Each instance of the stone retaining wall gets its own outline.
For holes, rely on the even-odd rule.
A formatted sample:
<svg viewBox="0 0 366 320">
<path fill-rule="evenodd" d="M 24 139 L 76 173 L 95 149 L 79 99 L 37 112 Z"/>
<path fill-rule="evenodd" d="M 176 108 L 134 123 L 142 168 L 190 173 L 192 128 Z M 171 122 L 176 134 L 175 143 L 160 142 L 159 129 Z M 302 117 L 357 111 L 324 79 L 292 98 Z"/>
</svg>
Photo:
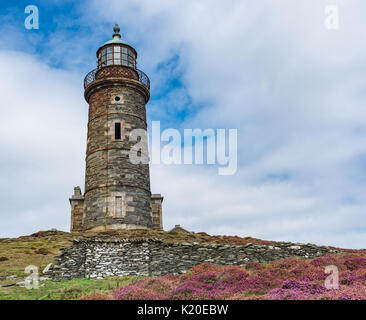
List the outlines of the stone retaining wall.
<svg viewBox="0 0 366 320">
<path fill-rule="evenodd" d="M 74 240 L 72 247 L 62 248 L 63 254 L 57 257 L 58 263 L 50 273 L 53 279 L 92 278 L 103 278 L 111 276 L 125 276 L 129 275 L 156 276 L 171 274 L 181 274 L 194 266 L 205 262 L 220 265 L 243 265 L 250 261 L 266 263 L 288 257 L 313 258 L 327 254 L 338 252 L 325 247 L 320 247 L 308 244 L 276 243 L 272 245 L 259 245 L 249 244 L 242 246 L 219 244 L 182 243 L 166 243 L 157 239 L 121 239 L 117 240 Z"/>
</svg>

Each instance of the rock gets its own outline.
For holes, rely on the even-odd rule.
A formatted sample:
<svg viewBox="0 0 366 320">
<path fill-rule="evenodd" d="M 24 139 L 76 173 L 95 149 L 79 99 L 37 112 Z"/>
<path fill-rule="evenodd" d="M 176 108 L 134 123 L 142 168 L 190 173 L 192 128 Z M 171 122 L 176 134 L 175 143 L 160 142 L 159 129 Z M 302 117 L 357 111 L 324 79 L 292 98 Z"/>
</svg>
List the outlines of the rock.
<svg viewBox="0 0 366 320">
<path fill-rule="evenodd" d="M 302 248 L 299 246 L 290 246 L 290 249 L 296 250 L 300 250 Z"/>
</svg>

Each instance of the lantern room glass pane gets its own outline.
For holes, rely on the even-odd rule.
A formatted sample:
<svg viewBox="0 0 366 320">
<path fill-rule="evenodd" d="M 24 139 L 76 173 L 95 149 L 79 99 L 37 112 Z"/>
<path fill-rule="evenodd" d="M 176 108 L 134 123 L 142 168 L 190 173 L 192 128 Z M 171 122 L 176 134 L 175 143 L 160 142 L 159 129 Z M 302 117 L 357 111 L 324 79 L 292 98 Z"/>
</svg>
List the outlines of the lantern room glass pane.
<svg viewBox="0 0 366 320">
<path fill-rule="evenodd" d="M 131 56 L 129 56 L 129 66 L 132 67 L 134 66 L 133 61 L 133 57 Z"/>
<path fill-rule="evenodd" d="M 97 59 L 98 68 L 102 68 L 106 66 L 115 65 L 120 65 L 125 66 L 136 69 L 136 56 L 134 50 L 128 47 L 122 45 L 114 44 L 107 47 L 99 51 Z"/>
</svg>

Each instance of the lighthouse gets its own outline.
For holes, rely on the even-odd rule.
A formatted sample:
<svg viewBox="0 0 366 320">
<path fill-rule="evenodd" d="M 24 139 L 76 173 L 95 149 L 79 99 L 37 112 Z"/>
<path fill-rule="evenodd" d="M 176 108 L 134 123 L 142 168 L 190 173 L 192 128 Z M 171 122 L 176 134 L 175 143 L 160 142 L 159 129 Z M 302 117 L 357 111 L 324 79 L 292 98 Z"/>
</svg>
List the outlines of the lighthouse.
<svg viewBox="0 0 366 320">
<path fill-rule="evenodd" d="M 130 136 L 133 131 L 147 132 L 146 105 L 150 98 L 150 81 L 147 75 L 137 68 L 137 51 L 121 37 L 119 25 L 115 25 L 112 39 L 104 43 L 97 51 L 97 68 L 87 74 L 84 81 L 84 96 L 89 106 L 87 136 L 85 184 L 84 195 L 79 187 L 74 187 L 74 195 L 70 198 L 71 210 L 71 231 L 95 231 L 129 229 L 162 229 L 162 205 L 163 197 L 159 194 L 151 195 L 149 165 L 146 161 L 138 164 L 130 159 L 131 150 L 137 141 L 131 141 Z M 141 150 L 139 156 L 148 158 L 148 151 L 147 140 L 140 137 L 139 144 L 146 144 Z"/>
</svg>

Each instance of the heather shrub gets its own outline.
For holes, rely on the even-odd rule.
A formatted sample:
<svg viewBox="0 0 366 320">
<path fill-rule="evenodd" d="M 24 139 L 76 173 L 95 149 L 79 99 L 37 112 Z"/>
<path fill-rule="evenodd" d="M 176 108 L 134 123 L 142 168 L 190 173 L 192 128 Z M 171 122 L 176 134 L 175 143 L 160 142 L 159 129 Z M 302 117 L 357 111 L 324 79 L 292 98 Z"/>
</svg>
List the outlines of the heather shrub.
<svg viewBox="0 0 366 320">
<path fill-rule="evenodd" d="M 269 293 L 264 296 L 263 295 L 263 299 L 268 300 L 315 300 L 315 298 L 312 298 L 312 296 L 308 294 L 298 290 L 290 289 L 289 290 L 280 288 L 272 289 Z"/>
<path fill-rule="evenodd" d="M 247 262 L 249 263 L 245 264 L 244 268 L 249 271 L 256 271 L 261 270 L 265 268 L 264 265 L 258 262 Z"/>
<path fill-rule="evenodd" d="M 229 267 L 224 267 L 216 276 L 216 280 L 217 282 L 232 286 L 233 287 L 240 287 L 244 285 L 246 281 L 246 280 L 249 276 L 249 273 L 244 270 L 243 268 L 236 266 L 227 266 Z"/>
<path fill-rule="evenodd" d="M 112 294 L 116 300 L 166 300 L 166 295 L 157 293 L 151 290 L 146 289 L 138 287 L 132 284 L 125 287 L 120 288 L 113 291 Z"/>
<path fill-rule="evenodd" d="M 268 292 L 264 297 L 265 299 L 272 300 L 316 300 L 316 296 L 323 293 L 327 290 L 324 285 L 317 283 L 306 281 L 302 281 L 295 279 L 290 279 L 285 281 L 284 281 L 281 288 L 276 288 Z"/>
<path fill-rule="evenodd" d="M 366 287 L 365 285 L 361 286 L 355 285 L 357 286 L 343 286 L 338 290 L 329 290 L 322 295 L 319 295 L 317 298 L 320 300 L 366 300 Z"/>
<path fill-rule="evenodd" d="M 311 260 L 309 264 L 315 267 L 324 267 L 328 265 L 336 265 L 338 261 L 337 257 L 334 255 L 325 255 Z"/>
<path fill-rule="evenodd" d="M 349 255 L 351 256 L 346 256 L 343 261 L 343 263 L 347 269 L 348 270 L 352 271 L 366 268 L 366 258 L 364 257 Z"/>
<path fill-rule="evenodd" d="M 222 267 L 221 267 L 207 263 L 203 263 L 193 267 L 180 277 L 180 282 L 183 282 L 192 277 L 201 274 L 203 274 L 211 272 L 220 272 L 222 269 Z"/>
<path fill-rule="evenodd" d="M 166 294 L 173 290 L 175 286 L 174 283 L 174 277 L 173 279 L 166 277 L 158 277 L 160 278 L 156 278 L 141 280 L 134 284 L 134 286 L 148 290 L 150 290 L 159 294 Z"/>
<path fill-rule="evenodd" d="M 282 289 L 298 290 L 308 294 L 312 294 L 312 295 L 325 292 L 327 290 L 323 284 L 305 281 L 300 281 L 296 279 L 290 279 L 285 281 L 282 285 Z"/>
<path fill-rule="evenodd" d="M 217 281 L 217 274 L 212 272 L 209 273 L 196 275 L 190 278 L 186 281 L 180 284 L 175 288 L 170 296 L 170 299 L 177 300 L 187 300 L 191 299 L 198 300 L 213 300 L 224 299 L 236 292 L 236 288 L 226 283 Z"/>
<path fill-rule="evenodd" d="M 194 267 L 182 275 L 178 276 L 171 275 L 138 281 L 123 288 L 119 288 L 112 292 L 115 299 L 127 300 L 132 299 L 153 300 L 162 299 L 185 300 L 189 299 L 198 300 L 215 300 L 219 299 L 242 300 L 348 300 L 366 300 L 366 257 L 364 253 L 343 253 L 345 254 L 329 255 L 313 259 L 287 258 L 264 265 L 256 262 L 250 262 L 245 267 L 233 266 L 221 267 L 205 263 Z M 334 289 L 330 290 L 326 289 L 324 281 L 330 274 L 325 274 L 325 266 L 334 265 L 338 267 L 340 284 L 339 290 Z"/>
<path fill-rule="evenodd" d="M 271 262 L 270 265 L 274 268 L 279 269 L 288 270 L 292 269 L 297 266 L 301 259 L 297 258 L 284 258 L 284 259 Z"/>
<path fill-rule="evenodd" d="M 282 283 L 282 280 L 274 277 L 270 272 L 262 272 L 256 276 L 252 276 L 248 278 L 246 282 L 246 289 L 251 291 L 254 292 L 266 292 L 271 289 Z"/>
<path fill-rule="evenodd" d="M 77 300 L 116 300 L 111 296 L 106 294 L 95 292 L 90 294 L 89 294 L 82 297 Z"/>
<path fill-rule="evenodd" d="M 117 289 L 111 293 L 118 300 L 133 300 L 137 299 L 146 300 L 158 300 L 167 299 L 170 293 L 175 287 L 176 276 L 167 276 L 161 277 L 141 280 L 130 284 L 125 287 Z"/>
<path fill-rule="evenodd" d="M 362 285 L 366 287 L 366 270 L 362 270 L 362 272 L 360 273 L 353 273 L 349 271 L 342 274 L 341 279 L 340 277 L 340 282 L 342 285 L 346 285 L 350 286 L 355 285 Z"/>
</svg>

